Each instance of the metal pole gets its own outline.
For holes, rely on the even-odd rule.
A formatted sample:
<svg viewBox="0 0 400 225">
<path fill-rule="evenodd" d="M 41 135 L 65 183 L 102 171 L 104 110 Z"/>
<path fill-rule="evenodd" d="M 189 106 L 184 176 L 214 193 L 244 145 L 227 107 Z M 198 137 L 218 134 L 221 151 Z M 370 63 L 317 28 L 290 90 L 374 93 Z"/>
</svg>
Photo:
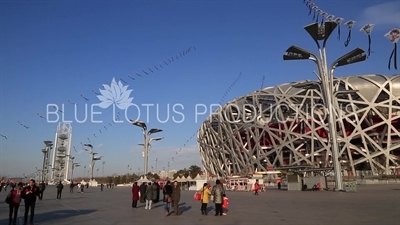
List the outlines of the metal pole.
<svg viewBox="0 0 400 225">
<path fill-rule="evenodd" d="M 71 182 L 73 182 L 73 174 L 75 165 L 73 164 L 72 163 L 72 167 L 71 170 L 72 168 L 71 175 Z"/>
<path fill-rule="evenodd" d="M 329 131 L 330 135 L 331 147 L 333 165 L 334 169 L 335 185 L 335 190 L 342 190 L 343 188 L 342 180 L 341 167 L 339 160 L 340 155 L 339 152 L 337 140 L 336 119 L 336 114 L 333 109 L 334 103 L 333 76 L 328 71 L 327 59 L 326 54 L 326 50 L 325 45 L 322 49 L 322 54 L 321 56 L 323 63 L 324 78 L 322 83 L 325 90 L 326 95 L 329 114 L 328 119 L 329 119 L 328 126 Z"/>
<path fill-rule="evenodd" d="M 148 157 L 149 137 L 148 133 L 144 130 L 143 129 L 144 136 L 144 140 L 145 138 L 144 143 L 145 147 L 144 158 L 144 175 L 147 175 L 148 171 Z"/>
<path fill-rule="evenodd" d="M 104 169 L 105 161 L 103 161 L 102 164 L 103 164 L 102 171 L 102 177 L 104 177 Z"/>
<path fill-rule="evenodd" d="M 157 166 L 158 162 L 158 158 L 156 158 L 155 162 L 156 160 L 155 170 L 156 168 L 156 173 L 159 173 L 157 172 L 158 170 Z"/>
</svg>

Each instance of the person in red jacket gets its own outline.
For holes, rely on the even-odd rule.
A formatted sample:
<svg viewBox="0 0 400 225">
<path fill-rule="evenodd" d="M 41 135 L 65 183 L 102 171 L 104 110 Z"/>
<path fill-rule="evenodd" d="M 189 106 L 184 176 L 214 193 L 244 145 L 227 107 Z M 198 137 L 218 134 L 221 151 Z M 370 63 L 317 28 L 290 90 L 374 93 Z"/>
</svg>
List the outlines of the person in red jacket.
<svg viewBox="0 0 400 225">
<path fill-rule="evenodd" d="M 39 187 L 35 185 L 35 180 L 31 179 L 29 182 L 29 185 L 24 188 L 22 192 L 22 197 L 24 200 L 25 204 L 24 223 L 26 225 L 27 223 L 28 215 L 30 209 L 30 224 L 33 224 L 34 215 L 35 207 L 36 200 L 39 195 Z"/>
<path fill-rule="evenodd" d="M 132 187 L 132 208 L 137 208 L 137 203 L 139 200 L 139 195 L 140 189 L 137 183 L 138 182 L 135 182 Z"/>
<path fill-rule="evenodd" d="M 254 189 L 255 195 L 259 195 L 258 194 L 260 188 L 258 179 L 257 179 L 255 184 L 254 185 Z"/>
<path fill-rule="evenodd" d="M 11 201 L 9 205 L 9 225 L 13 224 L 14 225 L 18 224 L 17 223 L 18 210 L 21 202 L 21 198 L 22 194 L 23 183 L 21 182 L 19 182 L 16 187 L 12 190 L 11 191 Z"/>
</svg>

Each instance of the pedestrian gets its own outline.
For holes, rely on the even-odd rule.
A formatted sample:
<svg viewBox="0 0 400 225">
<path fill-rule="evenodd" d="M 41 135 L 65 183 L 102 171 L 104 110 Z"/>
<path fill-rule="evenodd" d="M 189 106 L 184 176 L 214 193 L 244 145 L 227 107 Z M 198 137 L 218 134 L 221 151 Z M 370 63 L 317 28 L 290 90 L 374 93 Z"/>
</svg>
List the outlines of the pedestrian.
<svg viewBox="0 0 400 225">
<path fill-rule="evenodd" d="M 39 185 L 39 200 L 42 200 L 43 198 L 43 194 L 46 188 L 46 185 L 43 180 Z"/>
<path fill-rule="evenodd" d="M 228 196 L 227 198 L 226 194 L 223 194 L 223 205 L 222 203 L 223 215 L 224 215 L 226 216 L 228 211 L 229 201 Z"/>
<path fill-rule="evenodd" d="M 101 191 L 103 191 L 104 185 L 105 184 L 101 183 Z"/>
<path fill-rule="evenodd" d="M 30 212 L 30 223 L 33 224 L 35 208 L 36 200 L 39 194 L 39 188 L 37 187 L 34 179 L 32 179 L 29 181 L 29 185 L 24 188 L 22 192 L 22 197 L 24 200 L 25 205 L 24 218 L 24 224 L 26 225 L 27 223 L 29 210 Z"/>
<path fill-rule="evenodd" d="M 81 192 L 82 194 L 84 191 L 84 187 L 86 186 L 82 183 L 80 186 Z"/>
<path fill-rule="evenodd" d="M 70 186 L 70 193 L 73 193 L 74 188 L 75 184 L 74 185 L 73 181 L 71 181 Z"/>
<path fill-rule="evenodd" d="M 172 199 L 174 208 L 175 216 L 179 216 L 180 215 L 179 206 L 180 199 L 181 195 L 181 192 L 180 187 L 177 181 L 174 181 L 174 184 L 172 190 Z"/>
<path fill-rule="evenodd" d="M 259 184 L 259 180 L 257 179 L 255 184 L 254 185 L 254 194 L 257 195 L 258 195 L 259 190 L 260 188 Z"/>
<path fill-rule="evenodd" d="M 146 188 L 145 198 L 146 202 L 145 209 L 151 210 L 152 206 L 153 196 L 153 192 L 154 194 L 151 182 L 149 182 Z"/>
<path fill-rule="evenodd" d="M 164 204 L 165 216 L 168 216 L 170 212 L 172 200 L 172 192 L 173 190 L 169 180 L 166 184 L 163 188 L 163 196 L 164 194 L 163 200 Z"/>
<path fill-rule="evenodd" d="M 146 185 L 147 184 L 143 182 L 140 186 L 140 201 L 141 203 L 145 203 L 146 187 L 147 189 Z"/>
<path fill-rule="evenodd" d="M 225 194 L 225 192 L 221 182 L 219 181 L 221 180 L 216 180 L 216 184 L 213 188 L 212 190 L 212 194 L 215 205 L 215 216 L 222 216 L 222 212 L 223 194 Z"/>
<path fill-rule="evenodd" d="M 57 186 L 56 185 L 57 191 L 57 199 L 61 199 L 61 196 L 63 188 L 64 187 L 61 181 L 60 180 Z"/>
<path fill-rule="evenodd" d="M 133 186 L 132 187 L 132 208 L 137 208 L 137 203 L 139 199 L 140 188 L 139 187 L 137 183 L 138 182 L 134 182 Z"/>
<path fill-rule="evenodd" d="M 152 185 L 151 188 L 152 186 L 153 196 L 152 194 L 153 198 L 152 200 L 154 204 L 155 203 L 159 202 L 158 201 L 158 198 L 156 197 L 159 197 L 159 193 L 156 192 L 159 192 L 159 188 L 157 187 L 157 183 L 155 182 L 154 181 Z"/>
<path fill-rule="evenodd" d="M 204 183 L 203 186 L 199 191 L 201 194 L 201 211 L 202 215 L 206 215 L 208 214 L 207 210 L 207 206 L 209 202 L 209 198 L 211 194 L 211 192 L 208 187 L 208 184 L 206 183 Z"/>
<path fill-rule="evenodd" d="M 17 225 L 18 210 L 21 202 L 22 191 L 23 187 L 23 183 L 21 182 L 19 182 L 16 187 L 12 190 L 11 190 L 10 194 L 9 209 L 9 225 Z"/>
</svg>

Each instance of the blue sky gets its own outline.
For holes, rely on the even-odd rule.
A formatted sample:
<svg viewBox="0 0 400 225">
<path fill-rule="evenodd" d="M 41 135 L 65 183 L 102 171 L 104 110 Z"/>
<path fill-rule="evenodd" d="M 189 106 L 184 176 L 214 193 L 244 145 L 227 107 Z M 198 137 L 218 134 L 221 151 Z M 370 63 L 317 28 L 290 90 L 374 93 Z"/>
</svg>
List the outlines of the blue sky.
<svg viewBox="0 0 400 225">
<path fill-rule="evenodd" d="M 46 116 L 46 105 L 51 104 L 64 105 L 65 120 L 74 120 L 74 105 L 67 100 L 77 103 L 77 116 L 82 120 L 85 114 L 83 106 L 101 103 L 92 90 L 98 93 L 103 84 L 110 85 L 113 78 L 126 80 L 134 104 L 140 106 L 140 120 L 148 120 L 148 126 L 163 129 L 161 135 L 164 139 L 153 144 L 150 154 L 150 164 L 155 170 L 155 158 L 158 158 L 158 170 L 166 167 L 169 160 L 172 170 L 201 163 L 195 137 L 190 139 L 210 112 L 196 117 L 196 104 L 209 105 L 218 103 L 241 72 L 241 77 L 225 96 L 224 103 L 260 88 L 265 75 L 264 87 L 306 79 L 315 79 L 315 64 L 307 61 L 282 61 L 282 55 L 289 46 L 294 44 L 315 51 L 316 46 L 302 27 L 313 22 L 302 0 L 282 1 L 1 1 L 0 86 L 0 133 L 9 137 L 0 139 L 0 175 L 18 176 L 32 172 L 41 165 L 43 141 L 54 140 L 57 123 L 49 123 L 36 114 Z M 394 45 L 382 35 L 395 27 L 400 27 L 399 1 L 380 1 L 376 0 L 343 2 L 321 0 L 314 2 L 318 7 L 333 15 L 356 21 L 350 45 L 346 48 L 343 43 L 349 30 L 341 25 L 341 40 L 337 40 L 337 33 L 332 34 L 328 44 L 328 58 L 330 62 L 356 47 L 368 49 L 368 37 L 358 30 L 366 23 L 376 24 L 372 33 L 372 53 L 367 62 L 337 69 L 336 76 L 343 76 L 373 73 L 391 75 L 396 74 L 395 70 L 388 71 L 387 62 Z M 142 147 L 136 144 L 144 142 L 140 129 L 125 121 L 120 124 L 107 125 L 113 118 L 112 106 L 106 109 L 95 107 L 95 112 L 102 112 L 94 118 L 105 123 L 91 123 L 89 117 L 86 123 L 72 122 L 73 134 L 72 144 L 79 151 L 81 147 L 80 142 L 87 143 L 89 138 L 95 147 L 95 151 L 104 156 L 106 175 L 126 172 L 128 164 L 134 173 L 143 169 Z M 185 109 L 177 108 L 185 117 L 183 123 L 172 122 L 172 116 L 179 120 L 183 118 L 172 111 L 173 104 L 182 104 Z M 75 161 L 85 165 L 89 163 L 88 153 L 72 153 L 77 157 Z M 130 107 L 128 111 L 128 118 L 136 118 L 139 114 Z M 154 104 L 159 106 L 150 108 L 148 117 L 143 104 Z M 190 52 L 180 58 L 180 53 L 195 45 Z M 83 168 L 77 168 L 74 175 L 83 175 Z M 165 123 L 158 122 L 157 113 L 161 119 L 170 119 Z M 179 59 L 169 63 L 168 59 L 177 55 Z M 30 127 L 26 130 L 18 121 Z M 116 109 L 122 116 L 125 110 Z M 143 77 L 137 76 L 134 72 L 139 72 Z M 136 79 L 129 79 L 128 74 Z"/>
</svg>

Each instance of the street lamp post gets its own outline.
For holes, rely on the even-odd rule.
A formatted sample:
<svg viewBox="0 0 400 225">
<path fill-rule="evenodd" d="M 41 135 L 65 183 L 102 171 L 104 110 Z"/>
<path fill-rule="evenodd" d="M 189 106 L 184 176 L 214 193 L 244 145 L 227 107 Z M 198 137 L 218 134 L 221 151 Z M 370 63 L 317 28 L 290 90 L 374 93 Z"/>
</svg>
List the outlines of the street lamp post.
<svg viewBox="0 0 400 225">
<path fill-rule="evenodd" d="M 127 170 L 126 179 L 126 183 L 128 183 L 129 167 L 129 165 L 127 165 Z"/>
<path fill-rule="evenodd" d="M 167 178 L 169 176 L 170 164 L 170 162 L 168 160 L 167 166 L 168 170 L 167 171 Z"/>
<path fill-rule="evenodd" d="M 86 169 L 86 164 L 84 167 L 84 177 L 85 179 Z"/>
<path fill-rule="evenodd" d="M 158 166 L 157 168 L 158 164 L 157 166 L 158 162 L 158 158 L 156 158 L 155 161 L 155 170 L 157 174 L 158 172 Z"/>
<path fill-rule="evenodd" d="M 299 60 L 306 59 L 311 60 L 316 63 L 318 70 L 317 76 L 321 83 L 322 95 L 326 107 L 329 113 L 328 127 L 330 135 L 331 150 L 335 176 L 335 190 L 342 190 L 343 187 L 342 182 L 341 166 L 339 161 L 340 157 L 337 140 L 336 119 L 336 115 L 333 108 L 334 104 L 333 98 L 335 95 L 333 81 L 334 81 L 333 74 L 335 68 L 363 61 L 366 59 L 366 55 L 363 49 L 358 48 L 341 57 L 333 63 L 329 71 L 328 69 L 326 53 L 326 44 L 329 37 L 338 25 L 335 21 L 329 21 L 322 24 L 316 23 L 304 27 L 316 43 L 319 51 L 319 57 L 315 54 L 309 51 L 296 46 L 289 47 L 283 57 L 284 60 Z M 323 41 L 322 48 L 318 41 Z"/>
<path fill-rule="evenodd" d="M 46 182 L 47 180 L 48 169 L 49 163 L 50 153 L 52 146 L 53 146 L 52 141 L 44 141 L 45 145 L 46 145 L 44 149 L 42 149 L 43 157 L 42 169 L 41 180 L 42 182 Z"/>
<path fill-rule="evenodd" d="M 99 176 L 98 177 L 99 168 L 97 168 L 96 172 L 97 170 L 97 179 Z"/>
<path fill-rule="evenodd" d="M 72 163 L 71 178 L 71 182 L 73 182 L 73 175 L 75 167 L 79 167 L 81 165 L 78 163 Z"/>
<path fill-rule="evenodd" d="M 151 135 L 155 133 L 162 132 L 163 130 L 155 128 L 153 128 L 148 131 L 147 130 L 147 126 L 145 122 L 135 120 L 131 120 L 132 124 L 136 126 L 141 127 L 143 132 L 144 138 L 144 144 L 143 142 L 144 150 L 144 155 L 143 153 L 144 159 L 144 174 L 145 176 L 148 172 L 148 157 L 150 145 L 151 141 L 158 141 L 163 139 L 162 137 L 154 138 L 150 138 Z"/>
<path fill-rule="evenodd" d="M 93 145 L 91 144 L 84 144 L 85 147 L 89 147 L 89 149 L 84 149 L 85 151 L 89 151 L 91 160 L 90 169 L 90 180 L 93 180 L 93 174 L 95 163 L 95 161 L 100 160 L 104 156 L 96 156 L 96 154 L 99 154 L 93 151 Z"/>
<path fill-rule="evenodd" d="M 103 165 L 102 170 L 102 177 L 104 177 L 104 171 L 105 161 L 103 161 L 102 164 Z"/>
</svg>

